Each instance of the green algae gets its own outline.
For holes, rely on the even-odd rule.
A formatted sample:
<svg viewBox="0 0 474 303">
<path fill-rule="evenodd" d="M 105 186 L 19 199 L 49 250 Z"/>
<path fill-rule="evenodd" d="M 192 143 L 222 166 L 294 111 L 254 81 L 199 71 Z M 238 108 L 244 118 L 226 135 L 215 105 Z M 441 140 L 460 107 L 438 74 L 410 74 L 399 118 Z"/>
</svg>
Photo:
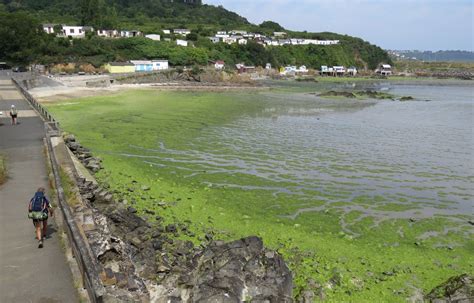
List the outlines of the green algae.
<svg viewBox="0 0 474 303">
<path fill-rule="evenodd" d="M 274 184 L 261 178 L 240 173 L 226 173 L 210 174 L 202 163 L 166 163 L 160 157 L 172 157 L 177 160 L 185 155 L 164 153 L 157 157 L 155 150 L 161 142 L 169 149 L 186 153 L 190 148 L 207 150 L 206 142 L 195 140 L 205 131 L 214 126 L 223 125 L 242 116 L 260 116 L 266 103 L 250 94 L 200 93 L 177 93 L 140 90 L 102 97 L 85 98 L 62 104 L 49 105 L 50 109 L 66 131 L 74 133 L 80 141 L 102 159 L 105 170 L 96 175 L 100 181 L 109 184 L 116 193 L 116 198 L 125 200 L 146 217 L 146 210 L 153 210 L 168 222 L 190 220 L 190 228 L 196 235 L 191 241 L 199 243 L 198 238 L 211 229 L 217 237 L 226 240 L 249 235 L 260 235 L 266 244 L 282 253 L 295 274 L 295 293 L 304 288 L 310 278 L 323 285 L 325 296 L 331 301 L 378 302 L 382 301 L 405 302 L 412 286 L 427 291 L 448 278 L 461 272 L 472 272 L 474 247 L 470 243 L 467 227 L 456 228 L 460 224 L 448 217 L 435 217 L 412 222 L 406 219 L 377 218 L 359 210 L 346 211 L 345 207 L 357 205 L 367 210 L 392 211 L 396 212 L 416 208 L 408 197 L 398 197 L 399 201 L 380 195 L 357 195 L 349 201 L 341 201 L 341 183 L 334 182 L 323 189 L 303 192 L 312 199 L 300 199 L 297 195 L 284 192 L 274 195 L 264 186 Z M 343 172 L 356 172 L 352 167 L 339 165 L 334 168 Z M 280 181 L 278 188 L 293 188 L 293 183 Z M 199 171 L 197 178 L 186 178 L 188 171 Z M 228 184 L 253 185 L 252 189 L 232 187 Z M 439 233 L 431 237 L 422 238 L 428 232 Z M 140 190 L 143 183 L 151 188 L 146 191 Z M 453 251 L 445 248 L 456 243 Z M 219 184 L 224 179 L 230 182 L 226 185 Z M 345 185 L 356 185 L 351 181 Z"/>
<path fill-rule="evenodd" d="M 338 99 L 343 99 L 347 98 L 352 99 L 370 99 L 387 100 L 385 99 L 391 100 L 395 100 L 396 96 L 391 94 L 377 91 L 368 90 L 346 91 L 339 91 L 332 90 L 323 92 L 318 95 L 320 97 L 333 99 L 337 100 Z M 413 100 L 413 97 L 401 97 L 401 101 Z"/>
</svg>

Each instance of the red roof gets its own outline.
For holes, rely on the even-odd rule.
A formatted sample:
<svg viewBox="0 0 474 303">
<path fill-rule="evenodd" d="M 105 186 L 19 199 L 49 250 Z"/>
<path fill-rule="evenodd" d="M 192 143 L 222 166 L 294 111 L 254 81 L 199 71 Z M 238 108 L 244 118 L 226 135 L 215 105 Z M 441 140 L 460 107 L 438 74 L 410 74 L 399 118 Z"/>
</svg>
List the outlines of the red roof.
<svg viewBox="0 0 474 303">
<path fill-rule="evenodd" d="M 221 65 L 225 64 L 225 62 L 221 60 L 216 61 L 216 64 L 221 64 Z"/>
</svg>

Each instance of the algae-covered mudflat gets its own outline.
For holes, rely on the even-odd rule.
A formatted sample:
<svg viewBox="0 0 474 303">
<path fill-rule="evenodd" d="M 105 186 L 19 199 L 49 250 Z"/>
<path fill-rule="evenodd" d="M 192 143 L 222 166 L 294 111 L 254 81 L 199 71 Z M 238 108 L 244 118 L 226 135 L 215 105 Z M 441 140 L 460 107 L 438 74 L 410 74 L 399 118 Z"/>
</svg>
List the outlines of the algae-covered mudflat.
<svg viewBox="0 0 474 303">
<path fill-rule="evenodd" d="M 308 287 L 320 292 L 320 296 L 330 301 L 375 302 L 405 302 L 407 298 L 419 299 L 422 294 L 454 275 L 474 272 L 474 251 L 472 218 L 473 183 L 472 87 L 447 87 L 403 86 L 388 88 L 392 94 L 413 96 L 415 100 L 408 102 L 369 100 L 325 100 L 307 92 L 313 89 L 307 83 L 305 87 L 256 92 L 244 91 L 239 93 L 167 92 L 152 90 L 135 90 L 113 95 L 70 100 L 47 105 L 65 130 L 75 134 L 80 141 L 102 159 L 105 169 L 97 175 L 100 180 L 109 184 L 117 197 L 134 206 L 146 216 L 145 210 L 154 210 L 168 222 L 188 220 L 192 227 L 191 240 L 197 242 L 206 233 L 214 233 L 216 238 L 233 239 L 248 235 L 260 235 L 266 244 L 282 253 L 295 274 L 295 294 Z"/>
</svg>

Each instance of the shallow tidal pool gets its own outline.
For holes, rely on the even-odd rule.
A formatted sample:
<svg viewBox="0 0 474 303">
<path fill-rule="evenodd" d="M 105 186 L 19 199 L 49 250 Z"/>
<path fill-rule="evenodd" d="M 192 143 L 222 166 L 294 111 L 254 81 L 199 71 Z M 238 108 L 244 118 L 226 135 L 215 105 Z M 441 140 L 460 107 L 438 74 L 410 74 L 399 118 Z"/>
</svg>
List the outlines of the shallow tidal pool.
<svg viewBox="0 0 474 303">
<path fill-rule="evenodd" d="M 372 83 L 370 88 L 414 97 L 414 101 L 323 99 L 309 92 L 319 90 L 310 86 L 237 93 L 170 92 L 152 90 L 135 90 L 115 95 L 69 100 L 48 106 L 64 130 L 75 134 L 80 142 L 104 160 L 105 169 L 97 177 L 117 191 L 117 198 L 132 204 L 146 216 L 144 209 L 154 209 L 169 222 L 189 220 L 196 237 L 190 239 L 198 243 L 198 237 L 210 231 L 225 240 L 250 235 L 260 235 L 266 244 L 284 255 L 295 275 L 295 296 L 310 284 L 321 297 L 331 301 L 377 302 L 405 302 L 407 298 L 416 298 L 454 275 L 474 272 L 473 213 L 474 189 L 473 145 L 473 88 L 468 86 L 389 85 Z M 142 191 L 142 184 L 152 189 Z"/>
</svg>

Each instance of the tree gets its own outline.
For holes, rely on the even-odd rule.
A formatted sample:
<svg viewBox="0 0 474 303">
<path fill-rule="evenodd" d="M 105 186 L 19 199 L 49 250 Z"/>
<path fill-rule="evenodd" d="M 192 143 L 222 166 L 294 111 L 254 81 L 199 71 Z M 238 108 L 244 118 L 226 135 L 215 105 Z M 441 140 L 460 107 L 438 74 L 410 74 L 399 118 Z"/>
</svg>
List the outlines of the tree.
<svg viewBox="0 0 474 303">
<path fill-rule="evenodd" d="M 59 24 L 53 26 L 54 35 L 56 35 L 63 32 L 63 26 Z"/>
<path fill-rule="evenodd" d="M 24 13 L 8 13 L 0 12 L 0 59 L 12 65 L 27 65 L 35 61 L 39 56 L 40 52 L 39 50 L 43 43 L 43 39 L 46 34 L 43 30 L 39 22 L 28 14 Z"/>
<path fill-rule="evenodd" d="M 117 11 L 115 7 L 110 7 L 108 8 L 107 9 L 107 14 L 102 18 L 101 27 L 105 29 L 112 29 L 117 27 L 119 22 L 118 21 L 118 15 Z"/>
<path fill-rule="evenodd" d="M 81 0 L 80 4 L 81 12 L 81 21 L 82 25 L 95 26 L 101 26 L 102 20 L 102 12 L 104 11 L 105 7 L 103 0 Z"/>
<path fill-rule="evenodd" d="M 193 32 L 189 34 L 188 34 L 186 38 L 188 39 L 186 40 L 194 41 L 194 42 L 198 40 L 199 37 L 197 33 Z"/>
<path fill-rule="evenodd" d="M 283 31 L 285 30 L 282 26 L 275 22 L 271 21 L 265 21 L 259 25 L 259 27 L 265 30 L 270 30 L 274 32 L 277 31 Z"/>
</svg>

